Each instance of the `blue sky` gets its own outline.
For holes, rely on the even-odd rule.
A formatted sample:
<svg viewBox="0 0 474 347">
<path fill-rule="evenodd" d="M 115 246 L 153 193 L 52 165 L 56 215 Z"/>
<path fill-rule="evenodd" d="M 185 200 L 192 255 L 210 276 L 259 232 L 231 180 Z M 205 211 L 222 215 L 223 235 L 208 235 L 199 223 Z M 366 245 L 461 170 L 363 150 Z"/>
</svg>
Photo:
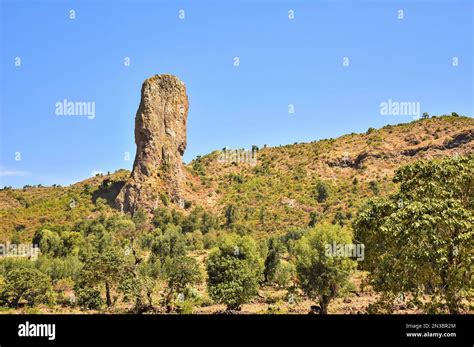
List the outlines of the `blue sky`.
<svg viewBox="0 0 474 347">
<path fill-rule="evenodd" d="M 186 162 L 194 158 L 225 146 L 233 148 L 306 142 L 413 120 L 411 115 L 380 115 L 380 103 L 386 101 L 419 102 L 421 111 L 432 114 L 457 113 L 473 116 L 473 1 L 440 1 L 249 1 L 23 1 L 1 0 L 1 61 L 0 186 L 9 185 L 20 187 L 26 184 L 65 185 L 90 177 L 93 171 L 105 172 L 132 166 L 135 153 L 134 134 L 134 118 L 139 103 L 141 82 L 146 78 L 159 73 L 173 73 L 186 83 L 190 104 L 188 116 L 188 145 L 184 158 Z M 62 100 L 95 102 L 95 118 L 55 115 L 55 103 Z M 234 67 L 234 57 L 240 57 L 240 66 Z M 288 10 L 294 10 L 294 19 L 288 19 Z M 130 66 L 124 66 L 124 57 L 130 57 Z M 343 57 L 349 57 L 349 66 L 343 66 Z M 185 20 L 179 18 L 179 10 L 184 10 Z M 21 58 L 21 66 L 15 66 L 16 57 Z M 75 11 L 75 19 L 69 19 L 71 9 Z M 294 105 L 294 114 L 288 113 L 290 104 Z M 130 153 L 130 161 L 125 160 L 125 151 Z M 458 65 L 453 67 L 453 57 L 457 57 Z M 398 19 L 400 8 L 404 18 Z"/>
</svg>

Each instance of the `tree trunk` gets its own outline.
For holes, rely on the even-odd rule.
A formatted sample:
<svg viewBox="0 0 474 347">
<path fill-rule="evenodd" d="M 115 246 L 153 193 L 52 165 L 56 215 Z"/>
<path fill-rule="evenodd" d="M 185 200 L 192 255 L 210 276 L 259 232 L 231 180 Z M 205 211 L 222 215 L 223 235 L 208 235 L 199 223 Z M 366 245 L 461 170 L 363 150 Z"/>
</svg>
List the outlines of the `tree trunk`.
<svg viewBox="0 0 474 347">
<path fill-rule="evenodd" d="M 326 295 L 322 295 L 321 297 L 320 295 L 320 299 L 319 301 L 321 309 L 321 314 L 327 314 L 328 312 L 328 308 L 330 300 L 330 297 Z"/>
<path fill-rule="evenodd" d="M 112 305 L 112 303 L 110 291 L 110 285 L 107 281 L 105 284 L 106 290 L 106 302 L 108 307 L 111 307 Z"/>
</svg>

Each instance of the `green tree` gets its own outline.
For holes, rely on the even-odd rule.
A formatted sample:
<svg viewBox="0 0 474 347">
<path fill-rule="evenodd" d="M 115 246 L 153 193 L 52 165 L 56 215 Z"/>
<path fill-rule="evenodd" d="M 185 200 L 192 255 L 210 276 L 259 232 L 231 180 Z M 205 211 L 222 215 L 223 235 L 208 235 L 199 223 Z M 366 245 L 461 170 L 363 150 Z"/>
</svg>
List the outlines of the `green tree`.
<svg viewBox="0 0 474 347">
<path fill-rule="evenodd" d="M 295 279 L 296 275 L 296 270 L 294 265 L 290 262 L 283 260 L 279 262 L 279 263 L 274 275 L 274 282 L 281 287 L 288 287 L 293 280 Z"/>
<path fill-rule="evenodd" d="M 99 310 L 103 305 L 103 301 L 100 290 L 96 288 L 86 287 L 84 288 L 79 288 L 75 291 L 77 298 L 77 303 L 80 307 L 88 309 L 92 309 Z"/>
<path fill-rule="evenodd" d="M 173 219 L 171 212 L 168 209 L 164 208 L 159 208 L 153 212 L 152 224 L 156 227 L 159 228 L 164 229 L 168 224 L 172 223 Z"/>
<path fill-rule="evenodd" d="M 318 182 L 318 183 L 316 186 L 316 191 L 317 201 L 320 203 L 326 201 L 329 196 L 329 191 L 327 185 L 322 182 Z"/>
<path fill-rule="evenodd" d="M 353 225 L 358 240 L 364 243 L 368 250 L 364 265 L 370 272 L 369 278 L 376 290 L 382 292 L 389 301 L 395 296 L 402 294 L 414 304 L 428 312 L 447 310 L 451 313 L 457 313 L 461 311 L 463 299 L 472 297 L 473 242 L 474 172 L 474 156 L 469 157 L 417 162 L 398 169 L 393 181 L 400 184 L 399 192 L 385 198 L 372 199 L 359 213 Z M 429 294 L 429 301 L 424 304 L 422 300 L 423 294 Z"/>
<path fill-rule="evenodd" d="M 105 290 L 107 307 L 113 306 L 112 293 L 120 281 L 120 276 L 123 275 L 126 264 L 126 259 L 124 250 L 120 248 L 110 232 L 106 231 L 102 221 L 98 221 L 94 223 L 87 230 L 88 235 L 79 253 L 80 258 L 84 265 L 79 275 L 79 279 L 76 283 L 76 288 L 99 288 L 103 286 Z"/>
<path fill-rule="evenodd" d="M 134 305 L 133 309 L 134 313 L 140 313 L 153 308 L 153 293 L 156 286 L 156 279 L 153 274 L 154 268 L 153 269 L 154 263 L 150 262 L 149 263 L 129 264 L 125 267 L 125 271 L 118 286 L 118 291 L 123 294 L 125 301 L 133 301 Z"/>
<path fill-rule="evenodd" d="M 143 232 L 148 231 L 149 227 L 148 221 L 149 221 L 147 213 L 144 209 L 140 208 L 138 208 L 133 215 L 132 220 L 134 224 L 134 225 L 139 232 Z"/>
<path fill-rule="evenodd" d="M 313 211 L 311 212 L 310 213 L 310 221 L 308 225 L 308 226 L 312 228 L 313 227 L 317 224 L 318 218 L 318 213 L 314 211 Z"/>
<path fill-rule="evenodd" d="M 124 274 L 125 265 L 125 261 L 123 253 L 120 249 L 114 247 L 110 247 L 100 252 L 95 252 L 88 255 L 84 262 L 84 266 L 79 276 L 79 286 L 94 288 L 103 284 L 105 290 L 106 298 L 106 303 L 108 307 L 112 306 L 114 301 L 112 299 L 112 291 L 120 281 L 120 276 Z"/>
<path fill-rule="evenodd" d="M 280 262 L 281 254 L 283 250 L 283 246 L 279 238 L 275 237 L 270 237 L 268 240 L 268 252 L 264 264 L 264 282 L 273 282 L 277 268 Z"/>
<path fill-rule="evenodd" d="M 175 258 L 169 259 L 165 262 L 164 269 L 166 280 L 167 280 L 168 292 L 165 299 L 168 306 L 176 294 L 183 294 L 186 288 L 201 283 L 202 281 L 202 275 L 197 262 L 195 259 L 187 256 L 181 256 Z"/>
<path fill-rule="evenodd" d="M 54 293 L 49 276 L 36 269 L 24 267 L 19 267 L 13 269 L 6 274 L 3 285 L 0 289 L 0 302 L 15 308 L 22 302 L 26 302 L 27 305 L 32 306 L 39 304 L 55 304 Z"/>
<path fill-rule="evenodd" d="M 187 246 L 189 250 L 200 250 L 204 248 L 203 239 L 203 235 L 201 231 L 199 230 L 194 231 L 194 232 L 186 234 L 186 240 Z"/>
<path fill-rule="evenodd" d="M 166 228 L 164 233 L 160 234 L 156 238 L 152 243 L 151 249 L 153 254 L 157 256 L 162 262 L 169 257 L 175 257 L 184 255 L 186 251 L 186 242 L 184 237 L 181 231 L 181 227 L 169 224 Z"/>
<path fill-rule="evenodd" d="M 231 204 L 227 206 L 225 212 L 226 222 L 226 226 L 229 228 L 233 226 L 237 220 L 237 208 L 232 204 Z"/>
<path fill-rule="evenodd" d="M 82 269 L 83 264 L 80 260 L 77 255 L 72 255 L 64 257 L 52 257 L 48 255 L 41 255 L 37 260 L 35 265 L 37 269 L 51 277 L 52 281 L 69 278 L 73 280 L 77 279 Z"/>
<path fill-rule="evenodd" d="M 380 191 L 378 182 L 375 180 L 373 180 L 369 182 L 370 189 L 371 189 L 374 195 L 379 195 L 379 193 Z"/>
<path fill-rule="evenodd" d="M 335 244 L 340 245 L 348 245 L 352 243 L 351 232 L 337 225 L 323 224 L 311 230 L 306 234 L 297 242 L 295 251 L 296 257 L 296 271 L 300 287 L 309 298 L 317 300 L 320 305 L 322 314 L 327 314 L 329 303 L 349 284 L 349 280 L 351 273 L 355 268 L 355 261 L 346 257 L 328 253 L 328 246 Z"/>
<path fill-rule="evenodd" d="M 259 283 L 262 279 L 263 261 L 259 256 L 256 244 L 254 240 L 247 236 L 242 237 L 235 235 L 229 235 L 219 244 L 218 248 L 211 253 L 206 263 L 208 278 L 208 290 L 209 294 L 214 301 L 225 304 L 228 310 L 240 310 L 242 304 L 246 303 L 258 294 Z"/>
<path fill-rule="evenodd" d="M 53 256 L 58 256 L 62 255 L 63 251 L 63 244 L 60 236 L 57 232 L 51 231 L 47 229 L 41 229 L 36 232 L 33 238 L 33 243 L 39 245 L 42 254 L 49 254 Z"/>
</svg>

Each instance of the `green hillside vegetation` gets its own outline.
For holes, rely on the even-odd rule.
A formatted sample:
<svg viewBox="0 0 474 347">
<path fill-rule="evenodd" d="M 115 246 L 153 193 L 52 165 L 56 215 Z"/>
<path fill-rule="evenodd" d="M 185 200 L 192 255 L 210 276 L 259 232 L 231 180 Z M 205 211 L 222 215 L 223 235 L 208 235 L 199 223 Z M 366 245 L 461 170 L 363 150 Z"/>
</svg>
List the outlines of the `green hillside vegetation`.
<svg viewBox="0 0 474 347">
<path fill-rule="evenodd" d="M 3 188 L 0 192 L 0 242 L 39 244 L 41 254 L 37 260 L 18 258 L 0 258 L 0 307 L 5 312 L 120 312 L 207 313 L 224 312 L 280 313 L 417 312 L 442 312 L 461 313 L 473 311 L 472 270 L 473 249 L 474 159 L 471 142 L 474 124 L 470 117 L 444 116 L 340 137 L 311 143 L 256 149 L 257 165 L 218 162 L 218 151 L 196 159 L 187 166 L 196 179 L 189 182 L 197 196 L 182 209 L 163 196 L 164 205 L 151 213 L 140 209 L 132 216 L 115 210 L 114 201 L 130 172 L 123 170 L 95 177 L 68 187 L 26 187 L 22 189 Z M 365 258 L 362 262 L 350 257 L 327 256 L 327 244 L 365 244 Z"/>
</svg>

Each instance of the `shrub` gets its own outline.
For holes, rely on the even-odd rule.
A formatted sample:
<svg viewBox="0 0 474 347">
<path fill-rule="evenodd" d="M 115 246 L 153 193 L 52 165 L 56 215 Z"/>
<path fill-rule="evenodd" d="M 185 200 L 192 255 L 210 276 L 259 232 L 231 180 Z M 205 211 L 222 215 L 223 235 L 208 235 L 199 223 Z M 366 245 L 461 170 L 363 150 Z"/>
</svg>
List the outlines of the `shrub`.
<svg viewBox="0 0 474 347">
<path fill-rule="evenodd" d="M 39 304 L 54 304 L 54 294 L 50 277 L 36 269 L 24 267 L 20 267 L 9 271 L 5 277 L 3 286 L 0 293 L 0 301 L 11 307 L 17 307 L 22 302 L 26 302 L 27 305 L 32 306 Z"/>
<path fill-rule="evenodd" d="M 279 286 L 284 288 L 288 287 L 296 276 L 296 270 L 294 265 L 290 262 L 284 261 L 286 260 L 281 260 L 276 269 L 274 276 L 274 282 L 279 285 Z"/>
<path fill-rule="evenodd" d="M 184 255 L 186 250 L 186 243 L 180 227 L 170 224 L 166 228 L 164 233 L 156 238 L 153 242 L 151 247 L 152 253 L 158 257 L 162 261 L 169 257 L 175 257 Z"/>
<path fill-rule="evenodd" d="M 218 237 L 218 232 L 213 230 L 207 233 L 203 236 L 203 245 L 205 249 L 210 249 L 216 246 L 218 241 L 219 235 Z"/>
<path fill-rule="evenodd" d="M 48 256 L 40 256 L 37 261 L 36 265 L 40 271 L 44 273 L 49 275 L 53 280 L 57 280 L 66 278 L 70 278 L 75 280 L 79 274 L 83 266 L 83 264 L 77 256 L 72 256 L 61 258 L 52 258 Z"/>
<path fill-rule="evenodd" d="M 49 254 L 53 256 L 59 256 L 63 254 L 63 244 L 61 239 L 58 233 L 47 229 L 43 229 L 36 232 L 33 239 L 33 243 L 39 245 L 42 254 Z"/>
<path fill-rule="evenodd" d="M 308 224 L 309 227 L 313 227 L 317 224 L 318 218 L 318 213 L 314 211 L 310 212 L 310 222 Z"/>
<path fill-rule="evenodd" d="M 74 303 L 73 296 L 67 296 L 67 292 L 72 292 L 74 287 L 74 282 L 73 280 L 69 278 L 64 278 L 66 279 L 61 279 L 57 281 L 54 285 L 54 289 L 56 293 L 57 302 L 61 304 L 72 304 Z"/>
<path fill-rule="evenodd" d="M 373 180 L 369 182 L 370 189 L 371 189 L 374 195 L 379 195 L 379 193 L 380 191 L 378 182 L 374 180 Z"/>
<path fill-rule="evenodd" d="M 228 228 L 232 227 L 237 220 L 238 218 L 238 214 L 237 207 L 231 204 L 226 207 L 225 212 L 226 221 L 226 225 Z"/>
<path fill-rule="evenodd" d="M 87 309 L 93 309 L 98 310 L 102 307 L 104 303 L 100 292 L 97 288 L 85 287 L 86 288 L 81 288 L 76 291 L 77 300 L 77 304 L 81 307 Z"/>
<path fill-rule="evenodd" d="M 204 246 L 203 241 L 203 236 L 201 231 L 199 230 L 194 231 L 194 232 L 186 234 L 186 242 L 188 249 L 193 250 L 199 250 L 203 249 Z"/>
<path fill-rule="evenodd" d="M 329 195 L 329 191 L 327 186 L 324 183 L 320 182 L 316 185 L 316 191 L 317 201 L 320 203 L 326 201 Z"/>
</svg>

